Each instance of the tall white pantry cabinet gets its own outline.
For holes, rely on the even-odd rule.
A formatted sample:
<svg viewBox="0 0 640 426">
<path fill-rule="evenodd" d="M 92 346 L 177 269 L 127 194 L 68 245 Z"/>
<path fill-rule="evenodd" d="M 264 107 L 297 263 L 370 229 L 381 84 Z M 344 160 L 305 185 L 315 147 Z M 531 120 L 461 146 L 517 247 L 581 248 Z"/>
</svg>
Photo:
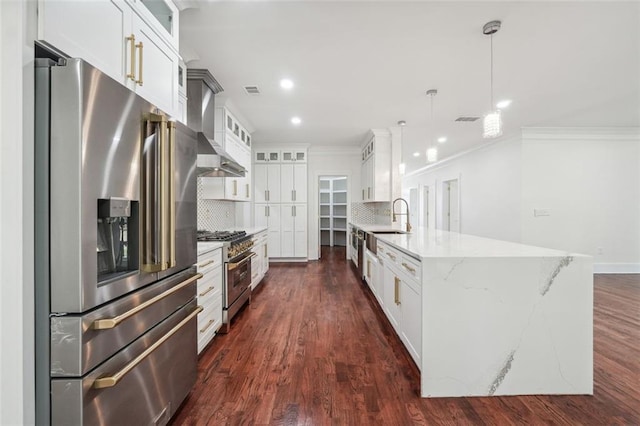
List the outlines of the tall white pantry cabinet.
<svg viewBox="0 0 640 426">
<path fill-rule="evenodd" d="M 271 148 L 267 150 L 254 150 L 253 174 L 254 178 L 254 209 L 256 226 L 267 226 L 269 230 L 268 235 L 269 259 L 284 258 L 307 259 L 308 255 L 307 212 L 307 177 L 306 150 L 298 149 L 294 151 L 277 148 Z"/>
</svg>

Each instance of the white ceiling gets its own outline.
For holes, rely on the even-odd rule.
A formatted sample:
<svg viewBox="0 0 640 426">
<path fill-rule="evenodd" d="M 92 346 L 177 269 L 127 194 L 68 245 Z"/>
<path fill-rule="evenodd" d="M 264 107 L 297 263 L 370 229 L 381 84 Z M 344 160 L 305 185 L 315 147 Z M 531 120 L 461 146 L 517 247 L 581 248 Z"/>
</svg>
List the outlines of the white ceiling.
<svg viewBox="0 0 640 426">
<path fill-rule="evenodd" d="M 453 120 L 462 115 L 481 116 L 490 109 L 490 39 L 481 32 L 486 21 L 501 19 L 503 28 L 494 36 L 494 100 L 509 98 L 514 103 L 503 111 L 504 139 L 519 132 L 520 127 L 543 126 L 640 126 L 640 2 L 402 2 L 398 1 L 354 2 L 297 1 L 289 2 L 256 1 L 236 2 L 201 2 L 198 8 L 183 10 L 180 19 L 181 53 L 191 68 L 208 68 L 224 88 L 224 95 L 230 98 L 255 129 L 252 137 L 256 143 L 361 145 L 368 129 L 394 127 L 398 120 L 407 120 L 403 132 L 403 156 L 409 172 L 426 165 L 424 152 L 432 136 L 447 135 L 448 142 L 439 146 L 441 159 L 483 143 L 481 122 L 457 123 Z M 289 77 L 296 83 L 291 93 L 279 88 L 280 78 Z M 426 90 L 434 88 L 439 92 L 433 101 L 433 126 L 430 119 L 430 105 Z M 262 95 L 249 97 L 242 88 L 247 85 L 258 85 Z M 296 128 L 289 121 L 292 116 L 299 115 L 304 122 Z M 416 151 L 422 153 L 418 159 L 410 155 Z"/>
</svg>

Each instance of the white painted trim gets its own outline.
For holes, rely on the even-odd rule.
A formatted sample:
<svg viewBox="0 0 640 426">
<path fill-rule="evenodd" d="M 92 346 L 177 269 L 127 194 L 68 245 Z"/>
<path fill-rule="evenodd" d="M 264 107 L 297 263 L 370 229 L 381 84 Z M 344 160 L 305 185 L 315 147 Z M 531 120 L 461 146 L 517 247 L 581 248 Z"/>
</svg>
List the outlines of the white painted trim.
<svg viewBox="0 0 640 426">
<path fill-rule="evenodd" d="M 640 274 L 640 263 L 594 263 L 594 273 L 603 274 Z"/>
<path fill-rule="evenodd" d="M 268 263 L 306 263 L 310 260 L 306 258 L 270 258 Z"/>
<path fill-rule="evenodd" d="M 337 155 L 351 154 L 352 155 L 360 155 L 361 151 L 360 147 L 353 145 L 346 145 L 348 146 L 340 145 L 320 145 L 318 146 L 314 145 L 309 148 L 309 152 L 315 153 L 319 153 L 328 154 L 334 153 Z"/>
<path fill-rule="evenodd" d="M 410 172 L 403 175 L 403 179 L 423 174 L 424 173 L 435 171 L 453 161 L 465 156 L 494 146 L 499 144 L 520 143 L 522 139 L 521 134 L 517 134 L 506 138 L 498 139 L 483 143 L 475 147 L 443 159 L 443 160 L 425 166 L 416 170 Z"/>
<path fill-rule="evenodd" d="M 640 139 L 640 127 L 524 127 L 522 130 L 522 138 L 528 141 L 533 140 L 592 140 L 621 141 L 636 140 Z"/>
</svg>

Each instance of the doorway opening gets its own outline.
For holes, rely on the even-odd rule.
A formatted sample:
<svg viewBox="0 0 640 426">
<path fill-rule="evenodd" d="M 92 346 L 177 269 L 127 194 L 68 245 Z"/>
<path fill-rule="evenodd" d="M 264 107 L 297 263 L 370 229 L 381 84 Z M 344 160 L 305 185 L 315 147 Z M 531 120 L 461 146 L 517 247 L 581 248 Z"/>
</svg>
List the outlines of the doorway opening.
<svg viewBox="0 0 640 426">
<path fill-rule="evenodd" d="M 327 246 L 332 247 L 339 246 L 346 247 L 347 243 L 347 229 L 348 193 L 347 176 L 319 176 L 319 227 L 319 239 L 318 237 L 319 246 Z M 321 250 L 318 251 L 320 256 Z"/>
<path fill-rule="evenodd" d="M 443 193 L 442 198 L 442 219 L 443 225 L 442 229 L 453 232 L 460 232 L 460 219 L 459 196 L 459 184 L 458 179 L 443 181 L 442 186 Z"/>
</svg>

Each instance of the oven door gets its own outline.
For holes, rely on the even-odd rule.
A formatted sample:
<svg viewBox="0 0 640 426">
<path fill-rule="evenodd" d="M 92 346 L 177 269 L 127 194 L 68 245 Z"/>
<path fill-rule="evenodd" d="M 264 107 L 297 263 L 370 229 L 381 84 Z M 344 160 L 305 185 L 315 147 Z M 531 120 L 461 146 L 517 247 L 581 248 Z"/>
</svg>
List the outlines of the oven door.
<svg viewBox="0 0 640 426">
<path fill-rule="evenodd" d="M 227 272 L 226 280 L 225 309 L 232 305 L 245 290 L 250 286 L 251 280 L 251 259 L 257 255 L 251 251 L 233 259 L 235 261 L 227 263 L 226 273 Z"/>
</svg>

